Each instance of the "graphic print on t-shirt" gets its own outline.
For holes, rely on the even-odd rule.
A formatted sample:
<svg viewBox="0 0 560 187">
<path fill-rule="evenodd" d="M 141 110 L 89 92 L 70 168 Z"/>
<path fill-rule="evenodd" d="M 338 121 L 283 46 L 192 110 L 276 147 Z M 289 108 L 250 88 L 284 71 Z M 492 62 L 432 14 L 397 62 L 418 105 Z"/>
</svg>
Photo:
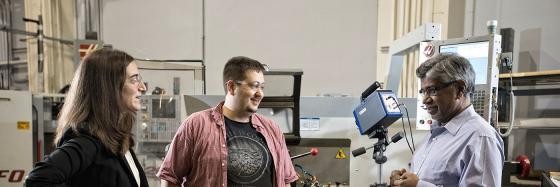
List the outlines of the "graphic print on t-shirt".
<svg viewBox="0 0 560 187">
<path fill-rule="evenodd" d="M 225 118 L 227 132 L 228 158 L 228 186 L 272 186 L 272 160 L 264 138 L 254 129 L 250 123 L 240 123 Z"/>
</svg>

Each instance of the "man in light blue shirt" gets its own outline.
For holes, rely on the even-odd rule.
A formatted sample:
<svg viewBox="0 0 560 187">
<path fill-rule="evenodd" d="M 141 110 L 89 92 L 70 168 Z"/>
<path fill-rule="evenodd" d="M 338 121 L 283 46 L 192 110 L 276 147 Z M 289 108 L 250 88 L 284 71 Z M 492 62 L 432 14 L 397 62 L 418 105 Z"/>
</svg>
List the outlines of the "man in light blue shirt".
<svg viewBox="0 0 560 187">
<path fill-rule="evenodd" d="M 431 126 L 430 133 L 421 146 L 413 155 L 410 171 L 404 169 L 392 171 L 390 180 L 392 186 L 412 187 L 417 186 L 462 186 L 466 187 L 477 186 L 500 186 L 504 159 L 503 146 L 503 141 L 496 131 L 479 115 L 475 112 L 470 100 L 470 95 L 474 90 L 475 73 L 468 60 L 456 54 L 442 53 L 428 60 L 416 69 L 417 77 L 421 79 L 421 86 L 420 95 L 427 111 L 435 121 Z"/>
</svg>

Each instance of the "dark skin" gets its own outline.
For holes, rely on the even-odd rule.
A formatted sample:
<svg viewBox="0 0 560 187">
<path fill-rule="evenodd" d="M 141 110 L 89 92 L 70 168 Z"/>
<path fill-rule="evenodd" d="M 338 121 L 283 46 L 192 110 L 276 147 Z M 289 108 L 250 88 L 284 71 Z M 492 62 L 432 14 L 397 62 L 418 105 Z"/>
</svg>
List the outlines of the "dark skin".
<svg viewBox="0 0 560 187">
<path fill-rule="evenodd" d="M 426 96 L 422 99 L 423 104 L 427 105 L 433 118 L 443 123 L 446 123 L 470 106 L 470 99 L 465 95 L 466 91 L 466 85 L 464 81 L 458 80 L 454 84 L 440 90 L 436 96 Z M 395 170 L 391 172 L 390 181 L 390 186 L 405 187 L 416 187 L 420 179 L 417 175 L 403 168 L 399 170 Z M 426 78 L 421 80 L 422 89 L 426 89 L 428 87 L 443 84 L 440 82 L 433 79 Z"/>
<path fill-rule="evenodd" d="M 413 187 L 417 186 L 419 179 L 417 175 L 411 172 L 410 172 L 403 168 L 404 169 L 398 170 L 394 170 L 391 174 L 390 182 L 391 186 L 404 187 Z"/>
<path fill-rule="evenodd" d="M 442 123 L 446 123 L 469 106 L 470 102 L 468 98 L 465 95 L 466 86 L 464 81 L 459 80 L 454 83 L 448 86 L 437 91 L 437 95 L 431 96 L 426 95 L 422 99 L 423 104 L 427 107 L 427 111 L 432 117 L 434 119 Z M 428 77 L 421 80 L 421 88 L 424 89 L 432 87 L 437 87 L 445 84 L 445 83 Z"/>
<path fill-rule="evenodd" d="M 403 174 L 407 172 L 407 170 L 403 168 L 400 170 L 394 170 L 391 172 L 390 181 L 390 186 L 397 186 L 396 182 L 400 180 L 401 180 L 401 176 L 403 176 Z M 416 186 L 416 185 L 417 184 L 413 185 Z M 399 185 L 401 184 L 400 182 Z"/>
</svg>

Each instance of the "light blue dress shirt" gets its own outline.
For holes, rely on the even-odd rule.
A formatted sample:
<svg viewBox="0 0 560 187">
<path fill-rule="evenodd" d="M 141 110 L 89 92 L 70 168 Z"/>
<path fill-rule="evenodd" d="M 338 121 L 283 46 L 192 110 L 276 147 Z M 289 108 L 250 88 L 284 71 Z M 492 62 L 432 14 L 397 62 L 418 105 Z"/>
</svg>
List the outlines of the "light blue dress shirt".
<svg viewBox="0 0 560 187">
<path fill-rule="evenodd" d="M 458 186 L 467 187 L 480 186 L 489 187 L 501 185 L 501 177 L 504 159 L 504 146 L 501 138 L 494 128 L 489 125 L 485 120 L 476 113 L 472 105 L 453 118 L 446 124 L 442 126 L 437 121 L 431 125 L 431 132 L 422 144 L 416 151 L 413 156 L 411 166 L 411 171 L 417 175 L 420 180 L 417 186 L 421 187 L 426 186 Z"/>
</svg>

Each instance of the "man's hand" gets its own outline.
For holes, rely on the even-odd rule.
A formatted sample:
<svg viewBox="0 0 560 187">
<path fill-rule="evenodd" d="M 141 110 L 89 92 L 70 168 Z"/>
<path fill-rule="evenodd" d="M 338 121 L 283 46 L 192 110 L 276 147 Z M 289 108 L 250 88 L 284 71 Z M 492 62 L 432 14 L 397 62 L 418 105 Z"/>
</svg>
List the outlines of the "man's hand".
<svg viewBox="0 0 560 187">
<path fill-rule="evenodd" d="M 402 168 L 404 169 L 398 170 L 394 170 L 391 172 L 390 181 L 390 186 L 394 186 L 396 184 L 394 183 L 396 180 L 400 180 L 402 175 L 406 172 L 406 169 Z"/>
<path fill-rule="evenodd" d="M 419 179 L 417 175 L 413 173 L 405 171 L 402 175 L 401 175 L 399 180 L 395 180 L 393 184 L 396 186 L 401 187 L 416 187 L 418 183 Z"/>
</svg>

